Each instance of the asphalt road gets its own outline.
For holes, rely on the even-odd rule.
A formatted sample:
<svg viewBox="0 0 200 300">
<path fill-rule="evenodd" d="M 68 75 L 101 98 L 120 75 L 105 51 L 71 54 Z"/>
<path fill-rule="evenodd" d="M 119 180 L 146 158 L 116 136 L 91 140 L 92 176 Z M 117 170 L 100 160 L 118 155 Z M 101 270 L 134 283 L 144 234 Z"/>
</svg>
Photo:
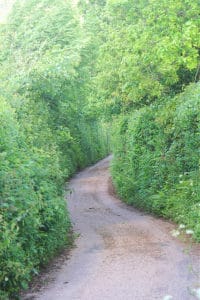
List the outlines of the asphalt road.
<svg viewBox="0 0 200 300">
<path fill-rule="evenodd" d="M 115 195 L 112 188 L 108 166 L 112 157 L 108 157 L 95 165 L 86 169 L 75 176 L 70 182 L 71 195 L 68 196 L 68 205 L 75 232 L 77 232 L 76 246 L 71 252 L 70 257 L 62 262 L 60 267 L 53 276 L 53 281 L 39 292 L 35 293 L 33 298 L 39 300 L 142 300 L 167 299 L 182 300 L 199 299 L 191 295 L 193 290 L 197 290 L 200 286 L 199 276 L 200 266 L 200 250 L 199 245 L 191 245 L 190 241 L 184 242 L 174 237 L 171 233 L 175 226 L 171 223 L 140 212 L 121 202 Z"/>
</svg>

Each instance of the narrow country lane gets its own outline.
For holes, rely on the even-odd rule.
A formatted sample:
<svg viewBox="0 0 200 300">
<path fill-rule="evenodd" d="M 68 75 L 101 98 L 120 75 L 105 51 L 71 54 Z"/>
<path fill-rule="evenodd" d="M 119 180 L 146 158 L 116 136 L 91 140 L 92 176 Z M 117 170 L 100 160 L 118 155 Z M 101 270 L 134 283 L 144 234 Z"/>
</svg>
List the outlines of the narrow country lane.
<svg viewBox="0 0 200 300">
<path fill-rule="evenodd" d="M 198 245 L 193 245 L 189 251 L 190 245 L 179 240 L 171 235 L 174 225 L 169 222 L 141 213 L 118 200 L 113 193 L 108 169 L 111 157 L 109 157 L 86 169 L 75 176 L 70 182 L 71 194 L 68 198 L 68 205 L 75 232 L 77 232 L 76 246 L 71 252 L 70 256 L 55 273 L 54 280 L 33 297 L 38 300 L 142 300 L 164 299 L 165 295 L 171 295 L 173 300 L 183 300 L 196 299 L 191 294 L 191 290 L 199 288 L 200 253 Z"/>
</svg>

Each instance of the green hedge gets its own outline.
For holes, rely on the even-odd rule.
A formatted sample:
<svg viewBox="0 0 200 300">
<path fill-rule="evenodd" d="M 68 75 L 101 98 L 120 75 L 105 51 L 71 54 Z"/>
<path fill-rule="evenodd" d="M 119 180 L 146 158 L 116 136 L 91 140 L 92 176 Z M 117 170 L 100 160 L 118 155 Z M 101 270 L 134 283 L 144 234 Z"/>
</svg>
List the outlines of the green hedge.
<svg viewBox="0 0 200 300">
<path fill-rule="evenodd" d="M 56 1 L 49 0 L 17 1 L 16 5 L 7 25 L 0 27 L 0 62 L 1 66 L 0 81 L 1 96 L 0 101 L 0 271 L 0 299 L 11 299 L 16 298 L 20 289 L 26 288 L 33 275 L 37 273 L 41 265 L 45 264 L 60 249 L 65 245 L 69 244 L 70 223 L 63 193 L 63 184 L 75 171 L 104 157 L 108 153 L 107 132 L 106 125 L 89 116 L 87 112 L 87 92 L 82 93 L 90 79 L 90 75 L 85 65 L 88 60 L 83 54 L 86 46 L 85 35 L 81 26 L 76 9 L 71 6 L 69 1 L 60 0 Z"/>
<path fill-rule="evenodd" d="M 173 99 L 169 99 L 152 106 L 143 108 L 127 116 L 123 116 L 117 121 L 118 125 L 114 133 L 114 159 L 112 167 L 112 172 L 114 183 L 120 196 L 128 203 L 137 207 L 174 220 L 185 225 L 194 231 L 194 237 L 200 242 L 200 175 L 199 169 L 200 145 L 200 129 L 199 125 L 200 117 L 200 83 L 189 85 L 186 91 Z"/>
</svg>

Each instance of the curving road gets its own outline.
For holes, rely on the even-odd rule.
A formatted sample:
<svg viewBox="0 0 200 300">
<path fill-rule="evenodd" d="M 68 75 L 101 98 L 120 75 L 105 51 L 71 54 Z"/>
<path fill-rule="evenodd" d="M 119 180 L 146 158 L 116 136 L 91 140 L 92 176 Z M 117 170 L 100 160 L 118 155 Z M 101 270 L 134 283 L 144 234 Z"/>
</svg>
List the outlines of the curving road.
<svg viewBox="0 0 200 300">
<path fill-rule="evenodd" d="M 193 245 L 189 251 L 185 251 L 191 246 L 171 236 L 171 232 L 174 228 L 173 224 L 137 211 L 127 206 L 116 198 L 112 190 L 108 168 L 111 157 L 109 157 L 86 169 L 75 176 L 70 182 L 71 194 L 68 198 L 68 205 L 75 232 L 79 233 L 76 243 L 76 247 L 71 251 L 70 258 L 64 261 L 59 271 L 55 272 L 53 282 L 49 283 L 47 287 L 35 295 L 34 299 L 43 300 L 146 300 L 163 299 L 186 300 L 195 299 L 191 291 L 200 287 L 199 275 L 200 267 L 200 254 L 198 245 Z"/>
</svg>

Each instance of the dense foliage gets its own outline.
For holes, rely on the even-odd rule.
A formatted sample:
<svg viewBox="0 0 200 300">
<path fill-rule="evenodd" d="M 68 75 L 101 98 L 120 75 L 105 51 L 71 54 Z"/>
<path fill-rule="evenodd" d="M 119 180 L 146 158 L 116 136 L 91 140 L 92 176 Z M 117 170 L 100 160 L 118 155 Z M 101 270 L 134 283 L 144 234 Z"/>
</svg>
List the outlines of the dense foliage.
<svg viewBox="0 0 200 300">
<path fill-rule="evenodd" d="M 193 84 L 187 88 L 184 93 L 159 105 L 153 105 L 137 110 L 132 114 L 125 117 L 121 117 L 117 122 L 117 131 L 115 131 L 115 155 L 113 163 L 112 170 L 115 185 L 120 196 L 128 203 L 140 208 L 174 220 L 193 230 L 195 238 L 200 241 L 200 184 L 199 157 L 200 109 L 200 84 Z"/>
<path fill-rule="evenodd" d="M 78 6 L 65 0 L 18 0 L 7 24 L 0 27 L 0 90 L 0 204 L 0 298 L 5 299 L 16 296 L 18 290 L 26 287 L 32 275 L 37 274 L 39 266 L 46 263 L 53 255 L 69 241 L 70 222 L 66 210 L 63 194 L 63 183 L 77 170 L 105 156 L 108 151 L 108 132 L 105 120 L 113 123 L 112 129 L 114 158 L 112 166 L 113 181 L 120 196 L 128 203 L 140 208 L 174 220 L 194 231 L 194 237 L 200 242 L 200 173 L 199 169 L 200 131 L 200 87 L 199 83 L 200 71 L 200 38 L 199 1 L 175 0 L 80 0 Z"/>
<path fill-rule="evenodd" d="M 103 27 L 105 32 L 104 41 L 101 47 L 97 65 L 98 73 L 96 78 L 97 94 L 94 100 L 96 105 L 102 107 L 103 113 L 112 114 L 117 114 L 122 113 L 148 105 L 166 95 L 174 95 L 181 91 L 186 85 L 199 79 L 199 71 L 198 67 L 200 43 L 199 34 L 200 21 L 199 16 L 200 5 L 198 0 L 191 1 L 185 0 L 168 1 L 170 0 L 153 1 L 141 0 L 137 1 L 127 0 L 108 0 L 104 10 L 104 18 Z"/>
<path fill-rule="evenodd" d="M 102 4 L 100 19 L 98 23 L 101 39 L 100 50 L 97 57 L 95 67 L 96 72 L 93 77 L 91 104 L 103 117 L 109 119 L 113 118 L 113 146 L 114 158 L 112 166 L 112 175 L 115 186 L 122 199 L 135 206 L 174 220 L 185 225 L 194 232 L 194 237 L 200 241 L 199 209 L 200 205 L 199 161 L 200 139 L 199 133 L 200 89 L 199 83 L 200 69 L 199 61 L 200 51 L 200 21 L 199 17 L 200 3 L 196 0 L 191 2 L 186 0 L 166 1 L 167 0 L 156 1 L 109 0 Z M 90 7 L 97 9 L 100 1 L 91 1 Z"/>
<path fill-rule="evenodd" d="M 1 69 L 0 80 L 1 95 L 0 104 L 0 271 L 0 298 L 16 297 L 19 288 L 25 288 L 32 275 L 37 274 L 39 265 L 46 263 L 57 251 L 70 241 L 69 236 L 70 225 L 63 193 L 63 183 L 75 171 L 105 156 L 107 152 L 107 138 L 106 127 L 87 112 L 88 83 L 90 79 L 87 48 L 88 43 L 75 7 L 71 6 L 69 1 L 59 0 L 30 0 L 17 2 L 7 25 L 1 26 L 0 59 Z"/>
<path fill-rule="evenodd" d="M 200 107 L 200 87 L 198 82 L 200 73 L 199 63 L 200 47 L 200 22 L 199 15 L 200 5 L 199 1 L 153 1 L 109 0 L 104 8 L 104 14 L 105 36 L 97 62 L 96 91 L 97 96 L 93 101 L 93 106 L 101 109 L 103 115 L 109 118 L 113 115 L 113 133 L 114 137 L 113 146 L 114 157 L 112 169 L 113 180 L 117 190 L 122 199 L 135 206 L 172 219 L 185 225 L 194 231 L 194 237 L 200 241 L 200 195 L 199 170 L 200 130 L 199 125 L 200 117 L 199 113 Z"/>
</svg>

